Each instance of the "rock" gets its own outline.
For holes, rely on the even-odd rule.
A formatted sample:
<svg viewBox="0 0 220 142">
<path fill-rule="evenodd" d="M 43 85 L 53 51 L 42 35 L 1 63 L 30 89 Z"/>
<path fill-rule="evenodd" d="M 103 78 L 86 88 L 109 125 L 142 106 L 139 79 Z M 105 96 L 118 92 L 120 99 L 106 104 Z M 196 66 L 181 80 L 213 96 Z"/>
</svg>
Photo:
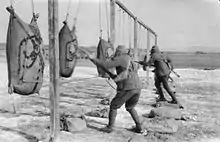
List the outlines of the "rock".
<svg viewBox="0 0 220 142">
<path fill-rule="evenodd" d="M 179 125 L 179 123 L 173 119 L 164 119 L 158 118 L 154 118 L 152 119 L 144 119 L 144 121 L 142 123 L 143 128 L 148 130 L 149 131 L 164 133 L 173 133 L 177 132 Z"/>
<path fill-rule="evenodd" d="M 162 118 L 171 118 L 179 120 L 181 119 L 182 115 L 179 109 L 175 109 L 170 107 L 158 107 L 160 108 L 155 108 L 151 110 L 149 114 L 149 118 L 159 117 Z"/>
<path fill-rule="evenodd" d="M 85 119 L 79 118 L 67 118 L 68 127 L 70 132 L 82 131 L 83 130 L 87 128 L 87 124 Z"/>
<path fill-rule="evenodd" d="M 76 117 L 69 117 L 64 114 L 61 114 L 60 117 L 60 127 L 61 131 L 67 131 L 72 132 L 81 131 L 85 129 L 86 127 L 87 129 L 87 125 L 86 120 L 84 116 Z"/>
<path fill-rule="evenodd" d="M 6 131 L 8 132 L 4 131 L 1 131 L 0 129 L 0 142 L 29 142 L 27 139 L 20 135 L 12 132 Z"/>
</svg>

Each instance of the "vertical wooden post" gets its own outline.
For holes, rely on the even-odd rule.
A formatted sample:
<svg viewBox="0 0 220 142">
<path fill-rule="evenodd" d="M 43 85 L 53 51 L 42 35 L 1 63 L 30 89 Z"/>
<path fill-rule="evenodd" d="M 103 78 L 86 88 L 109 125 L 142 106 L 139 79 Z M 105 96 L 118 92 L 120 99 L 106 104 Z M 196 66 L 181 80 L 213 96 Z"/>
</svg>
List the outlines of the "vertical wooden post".
<svg viewBox="0 0 220 142">
<path fill-rule="evenodd" d="M 49 40 L 49 65 L 50 81 L 50 85 L 49 89 L 50 93 L 50 123 L 51 121 L 50 128 L 50 138 L 52 142 L 56 141 L 56 139 L 59 133 L 60 127 L 59 120 L 60 122 L 59 115 L 59 57 L 58 38 L 58 0 L 48 0 L 48 12 Z"/>
<path fill-rule="evenodd" d="M 138 61 L 139 60 L 138 57 L 138 45 L 137 41 L 138 39 L 137 26 L 138 22 L 137 24 L 137 17 L 135 17 L 134 20 L 134 60 Z M 139 65 L 136 63 L 136 69 L 137 69 Z"/>
<path fill-rule="evenodd" d="M 116 33 L 115 26 L 116 21 L 115 10 L 115 0 L 110 0 L 110 41 L 111 43 L 114 48 L 114 51 L 116 47 L 115 46 L 115 37 Z"/>
<path fill-rule="evenodd" d="M 149 51 L 150 53 L 150 32 L 151 31 L 147 30 L 147 54 L 146 52 L 147 56 L 147 62 L 149 60 L 150 56 Z M 147 85 L 149 82 L 149 67 L 147 67 Z"/>
</svg>

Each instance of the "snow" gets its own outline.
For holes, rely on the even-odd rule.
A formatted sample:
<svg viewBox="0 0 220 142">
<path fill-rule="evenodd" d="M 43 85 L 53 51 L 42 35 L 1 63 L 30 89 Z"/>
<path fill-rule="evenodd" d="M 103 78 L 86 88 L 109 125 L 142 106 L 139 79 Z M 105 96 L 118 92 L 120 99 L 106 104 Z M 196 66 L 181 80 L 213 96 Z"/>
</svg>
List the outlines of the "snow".
<svg viewBox="0 0 220 142">
<path fill-rule="evenodd" d="M 198 83 L 205 83 L 218 86 L 220 82 L 220 69 L 212 70 L 187 69 L 174 69 L 180 75 L 180 79 L 173 74 L 170 75 L 178 82 L 183 83 L 183 86 L 190 82 L 194 83 L 194 84 L 198 85 Z M 7 83 L 8 81 L 7 66 L 6 62 L 0 62 L 0 79 L 1 77 L 0 84 L 0 109 L 12 111 L 12 100 L 7 93 Z M 34 117 L 32 116 L 18 116 L 10 118 L 0 116 L 0 127 L 16 128 L 19 125 L 24 124 L 28 125 L 32 121 Z M 65 79 L 60 79 L 63 80 L 81 79 L 92 78 L 98 78 L 97 73 L 97 69 L 93 67 L 76 66 L 73 74 L 71 78 Z M 116 125 L 125 128 L 127 128 L 134 125 L 132 120 L 129 115 L 126 111 L 124 107 L 118 111 Z M 142 103 L 147 101 L 151 102 L 154 98 L 156 94 L 153 94 L 151 89 L 142 89 Z M 17 134 L 10 132 L 0 131 L 0 142 L 1 142 L 1 138 L 5 139 L 12 136 L 16 139 L 24 139 Z M 142 114 L 150 109 L 149 105 L 146 109 L 146 104 L 139 104 L 137 108 L 138 113 Z M 46 66 L 44 74 L 44 80 L 47 84 L 49 80 L 49 68 L 50 67 Z M 147 73 L 141 69 L 137 72 L 141 78 L 145 78 L 147 75 Z M 95 121 L 102 122 L 105 124 L 107 123 L 107 119 L 102 119 L 94 118 L 94 123 Z M 20 96 L 16 95 L 13 95 L 15 100 L 18 106 Z M 190 94 L 183 94 L 185 95 L 180 95 L 183 100 L 189 98 Z M 203 141 L 212 142 L 218 142 L 220 141 L 217 137 L 216 139 L 211 139 Z M 151 71 L 153 70 L 151 68 L 148 76 L 152 79 L 154 75 Z M 80 86 L 85 90 L 86 90 L 88 86 Z M 33 108 L 29 106 L 30 111 L 34 111 L 32 110 L 36 108 Z M 64 104 L 68 107 L 72 107 L 72 104 L 68 105 Z M 96 133 L 101 136 L 101 134 L 95 131 L 92 133 Z M 23 109 L 19 108 L 20 111 L 24 111 Z M 25 112 L 29 108 L 25 108 Z M 204 87 L 204 84 L 200 85 Z M 41 109 L 38 105 L 38 109 Z M 75 97 L 75 102 L 77 101 Z M 80 101 L 85 101 L 84 99 Z M 7 136 L 3 136 L 3 134 L 6 135 Z M 106 138 L 108 137 L 106 133 Z M 93 120 L 91 117 L 90 120 Z M 25 101 L 26 97 L 23 101 Z M 69 99 L 71 98 L 66 98 Z"/>
</svg>

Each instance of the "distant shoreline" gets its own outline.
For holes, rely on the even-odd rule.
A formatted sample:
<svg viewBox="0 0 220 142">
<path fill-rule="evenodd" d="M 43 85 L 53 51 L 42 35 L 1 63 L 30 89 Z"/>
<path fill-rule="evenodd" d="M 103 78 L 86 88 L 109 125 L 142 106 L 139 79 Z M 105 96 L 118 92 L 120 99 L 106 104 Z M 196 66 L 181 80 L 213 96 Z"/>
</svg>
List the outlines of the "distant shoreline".
<svg viewBox="0 0 220 142">
<path fill-rule="evenodd" d="M 198 51 L 192 52 L 194 51 L 162 51 L 167 53 L 170 54 L 219 54 L 220 56 L 220 52 L 208 52 Z M 0 48 L 0 51 L 5 51 L 5 49 Z M 86 46 L 85 48 L 87 48 Z M 48 50 L 47 48 L 46 50 Z"/>
<path fill-rule="evenodd" d="M 179 54 L 220 54 L 220 51 L 216 52 L 212 51 L 205 51 L 199 50 L 191 51 L 181 50 L 183 51 L 179 50 L 175 50 L 177 51 L 171 50 L 162 50 L 162 51 L 167 53 L 170 54 L 168 53 L 174 54 L 172 53 Z M 96 46 L 81 46 L 81 47 L 89 49 L 89 50 L 94 52 L 96 48 Z M 5 50 L 6 43 L 0 43 L 0 50 Z M 47 50 L 48 50 L 48 45 L 44 44 L 46 45 L 43 45 L 44 49 Z M 140 49 L 143 50 L 145 49 Z M 192 48 L 194 48 L 193 46 Z M 207 48 L 209 48 L 208 46 Z"/>
<path fill-rule="evenodd" d="M 199 69 L 211 70 L 216 69 L 220 69 L 220 53 L 205 52 L 199 51 L 194 52 L 180 51 L 163 51 L 165 52 L 169 55 L 173 62 L 175 68 L 182 69 L 188 68 Z M 1 44 L 0 42 L 0 58 L 5 59 L 6 59 L 6 57 L 5 44 Z M 85 60 L 79 60 L 79 66 L 89 66 L 87 67 L 95 66 L 90 62 Z M 87 48 L 89 52 L 94 53 L 96 52 L 96 47 L 94 46 L 90 47 L 85 47 L 83 48 Z M 144 54 L 140 54 L 139 60 L 143 60 L 143 56 L 145 53 L 145 51 L 143 51 L 139 52 Z M 46 54 L 46 58 L 48 58 L 48 50 L 45 51 Z M 80 53 L 81 57 L 83 57 L 83 54 Z"/>
</svg>

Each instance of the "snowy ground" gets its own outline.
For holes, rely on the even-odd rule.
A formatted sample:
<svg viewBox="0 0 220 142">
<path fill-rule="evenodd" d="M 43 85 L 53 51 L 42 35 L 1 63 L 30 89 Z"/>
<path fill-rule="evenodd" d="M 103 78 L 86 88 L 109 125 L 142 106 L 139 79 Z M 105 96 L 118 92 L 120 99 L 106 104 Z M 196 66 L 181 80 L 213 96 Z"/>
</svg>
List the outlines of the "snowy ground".
<svg viewBox="0 0 220 142">
<path fill-rule="evenodd" d="M 191 116 L 193 118 L 188 121 L 181 122 L 181 125 L 179 129 L 175 134 L 157 137 L 153 140 L 148 138 L 147 141 L 152 142 L 162 141 L 171 142 L 220 142 L 220 112 L 220 93 L 220 70 L 208 70 L 186 69 L 176 69 L 176 71 L 182 77 L 178 78 L 176 76 L 172 75 L 175 81 L 177 94 L 178 99 L 181 101 L 185 108 L 182 112 Z M 27 96 L 21 96 L 14 93 L 11 97 L 7 92 L 7 67 L 5 62 L 0 62 L 1 79 L 0 84 L 0 142 L 24 142 L 28 141 L 32 142 L 43 141 L 49 133 L 49 102 L 48 69 L 46 67 L 45 74 L 44 83 L 39 96 L 35 95 Z M 75 114 L 84 114 L 99 107 L 106 107 L 99 103 L 101 99 L 110 97 L 111 98 L 114 96 L 115 90 L 111 88 L 105 79 L 98 78 L 97 75 L 96 68 L 86 67 L 79 67 L 77 66 L 72 77 L 68 79 L 61 79 L 60 92 L 60 111 Z M 116 121 L 117 131 L 110 134 L 107 134 L 99 131 L 99 128 L 103 127 L 107 124 L 108 120 L 104 118 L 91 117 L 87 116 L 88 127 L 85 131 L 72 134 L 63 133 L 65 141 L 72 141 L 80 142 L 84 141 L 91 142 L 114 142 L 118 141 L 122 142 L 126 142 L 132 137 L 138 136 L 139 137 L 137 141 L 144 141 L 142 136 L 140 136 L 126 130 L 125 128 L 129 128 L 134 125 L 132 120 L 123 107 L 118 112 L 117 120 Z M 146 72 L 140 70 L 139 74 L 142 80 L 145 85 L 141 97 L 139 104 L 137 106 L 137 110 L 140 115 L 147 113 L 152 109 L 150 104 L 154 102 L 156 96 L 153 90 L 153 75 L 150 71 L 150 77 L 149 84 L 146 86 Z M 17 113 L 13 115 L 13 103 L 14 101 Z M 111 80 L 109 83 L 115 86 Z M 161 139 L 161 137 L 165 137 L 168 139 Z"/>
</svg>

